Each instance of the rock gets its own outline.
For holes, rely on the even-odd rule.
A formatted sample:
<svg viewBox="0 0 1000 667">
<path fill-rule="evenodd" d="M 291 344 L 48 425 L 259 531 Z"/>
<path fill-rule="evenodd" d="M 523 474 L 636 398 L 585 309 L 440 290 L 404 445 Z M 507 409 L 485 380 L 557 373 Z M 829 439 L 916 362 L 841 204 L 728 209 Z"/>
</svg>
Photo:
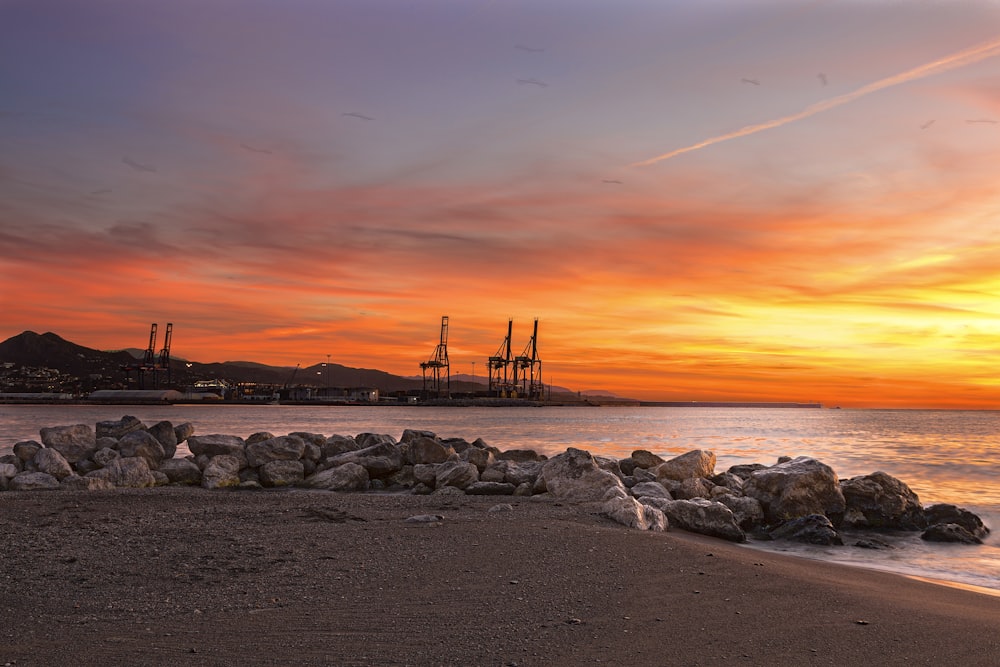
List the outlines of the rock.
<svg viewBox="0 0 1000 667">
<path fill-rule="evenodd" d="M 655 482 L 640 482 L 631 487 L 630 491 L 633 497 L 637 498 L 648 497 L 656 497 L 671 500 L 673 499 L 671 495 L 662 484 Z"/>
<path fill-rule="evenodd" d="M 492 451 L 476 447 L 469 447 L 461 452 L 460 459 L 476 466 L 480 474 L 495 462 L 495 457 Z"/>
<path fill-rule="evenodd" d="M 362 433 L 355 436 L 354 440 L 356 441 L 361 449 L 372 447 L 379 445 L 391 445 L 395 447 L 398 444 L 392 436 L 387 434 L 366 433 Z"/>
<path fill-rule="evenodd" d="M 298 461 L 302 456 L 305 450 L 306 444 L 302 438 L 296 435 L 273 437 L 262 441 L 248 442 L 245 449 L 247 461 L 250 467 L 258 467 L 274 461 Z"/>
<path fill-rule="evenodd" d="M 73 469 L 77 475 L 82 476 L 101 468 L 102 466 L 98 464 L 91 459 L 83 459 L 72 465 Z"/>
<path fill-rule="evenodd" d="M 982 544 L 982 540 L 964 527 L 955 523 L 937 523 L 926 529 L 921 535 L 921 539 L 926 541 L 959 543 L 968 544 Z"/>
<path fill-rule="evenodd" d="M 508 503 L 502 503 L 491 506 L 487 511 L 490 514 L 513 512 L 513 506 Z"/>
<path fill-rule="evenodd" d="M 436 483 L 437 469 L 437 464 L 418 464 L 413 466 L 413 477 L 416 482 L 428 486 L 433 489 Z M 496 481 L 503 481 L 501 480 L 493 480 Z"/>
<path fill-rule="evenodd" d="M 710 482 L 718 487 L 723 487 L 729 491 L 738 494 L 742 494 L 742 490 L 744 482 L 742 478 L 730 472 L 724 472 L 708 478 Z"/>
<path fill-rule="evenodd" d="M 888 543 L 874 538 L 867 538 L 865 539 L 861 539 L 854 543 L 855 547 L 874 550 L 891 550 L 895 547 Z"/>
<path fill-rule="evenodd" d="M 512 449 L 499 453 L 496 457 L 497 460 L 511 461 L 516 463 L 535 462 L 546 461 L 545 457 L 530 449 Z"/>
<path fill-rule="evenodd" d="M 753 498 L 742 496 L 738 496 L 731 494 L 725 494 L 714 497 L 714 500 L 727 506 L 733 513 L 737 523 L 745 532 L 753 528 L 760 525 L 764 518 L 764 513 L 760 502 Z"/>
<path fill-rule="evenodd" d="M 260 483 L 265 487 L 293 486 L 302 482 L 304 478 L 304 467 L 302 462 L 298 460 L 273 460 L 259 466 Z"/>
<path fill-rule="evenodd" d="M 405 444 L 419 438 L 428 438 L 432 440 L 436 440 L 437 436 L 434 432 L 427 430 L 405 429 L 401 435 L 400 444 Z"/>
<path fill-rule="evenodd" d="M 630 458 L 634 461 L 636 467 L 644 469 L 650 469 L 655 468 L 665 462 L 663 458 L 646 450 L 640 450 L 642 449 L 633 451 Z"/>
<path fill-rule="evenodd" d="M 824 545 L 843 545 L 843 540 L 828 517 L 821 514 L 811 514 L 792 519 L 771 530 L 769 534 L 772 539 L 782 539 L 811 544 Z"/>
<path fill-rule="evenodd" d="M 87 474 L 86 477 L 91 478 L 102 479 L 117 487 L 138 488 L 151 487 L 155 485 L 155 480 L 145 459 L 138 457 L 112 459 L 105 467 Z"/>
<path fill-rule="evenodd" d="M 701 477 L 690 477 L 681 481 L 679 486 L 673 496 L 677 499 L 711 498 L 714 485 L 706 479 Z"/>
<path fill-rule="evenodd" d="M 538 479 L 546 491 L 559 498 L 576 501 L 599 501 L 604 499 L 610 489 L 620 489 L 623 495 L 627 495 L 624 485 L 618 476 L 599 468 L 593 456 L 587 451 L 575 448 L 568 448 L 565 452 L 546 461 L 542 467 Z"/>
<path fill-rule="evenodd" d="M 309 488 L 340 492 L 346 492 L 363 491 L 367 489 L 369 484 L 369 476 L 367 470 L 359 464 L 349 462 L 342 465 L 315 473 L 304 480 L 304 485 Z"/>
<path fill-rule="evenodd" d="M 664 532 L 668 526 L 668 519 L 662 511 L 651 506 L 643 504 L 631 497 L 617 497 L 606 501 L 602 506 L 602 514 L 612 520 L 629 527 L 657 532 Z"/>
<path fill-rule="evenodd" d="M 65 490 L 86 491 L 109 491 L 114 490 L 114 486 L 109 480 L 76 475 L 72 475 L 63 479 L 61 483 L 61 488 Z"/>
<path fill-rule="evenodd" d="M 74 474 L 74 472 L 68 461 L 57 450 L 50 448 L 42 448 L 37 451 L 33 460 L 35 469 L 39 472 L 49 474 L 59 480 Z"/>
<path fill-rule="evenodd" d="M 94 452 L 91 458 L 99 467 L 105 467 L 112 461 L 121 457 L 120 451 L 105 447 Z"/>
<path fill-rule="evenodd" d="M 492 452 L 492 448 L 488 448 L 481 440 L 477 440 L 475 445 L 470 443 L 463 438 L 458 437 L 442 438 L 441 440 L 442 444 L 453 449 L 455 452 L 460 454 L 471 448 L 482 449 L 490 449 Z"/>
<path fill-rule="evenodd" d="M 170 459 L 174 457 L 176 453 L 178 442 L 175 428 L 170 421 L 161 421 L 148 428 L 148 432 L 159 442 L 163 449 L 164 454 L 162 459 Z"/>
<path fill-rule="evenodd" d="M 649 497 L 643 497 L 640 502 L 663 511 L 670 525 L 689 531 L 735 542 L 746 542 L 745 534 L 738 524 L 731 510 L 721 503 L 705 499 L 671 500 Z"/>
<path fill-rule="evenodd" d="M 347 452 L 354 451 L 360 448 L 353 437 L 340 435 L 332 435 L 325 440 L 324 444 L 321 445 L 322 455 L 322 459 L 328 459 Z"/>
<path fill-rule="evenodd" d="M 36 453 L 44 447 L 42 444 L 32 440 L 27 441 L 22 441 L 18 442 L 13 445 L 13 454 L 22 462 L 32 461 L 34 458 Z"/>
<path fill-rule="evenodd" d="M 459 460 L 438 464 L 436 471 L 435 486 L 438 490 L 449 486 L 464 490 L 472 484 L 479 481 L 479 475 L 478 470 L 475 465 L 465 462 Z"/>
<path fill-rule="evenodd" d="M 101 421 L 96 424 L 96 438 L 109 437 L 118 440 L 126 434 L 133 431 L 140 430 L 146 428 L 140 420 L 133 416 L 126 416 L 117 421 Z"/>
<path fill-rule="evenodd" d="M 713 476 L 716 459 L 714 452 L 702 450 L 693 450 L 657 465 L 654 471 L 659 482 L 668 479 L 680 481 L 690 478 L 707 478 Z"/>
<path fill-rule="evenodd" d="M 441 463 L 447 460 L 456 451 L 451 447 L 445 447 L 443 444 L 432 438 L 424 436 L 411 437 L 408 441 L 407 461 L 412 464 L 430 464 Z"/>
<path fill-rule="evenodd" d="M 174 427 L 175 437 L 177 444 L 183 443 L 191 437 L 195 432 L 195 427 L 190 423 L 186 422 Z"/>
<path fill-rule="evenodd" d="M 264 431 L 252 433 L 251 435 L 244 439 L 244 444 L 247 446 L 269 440 L 277 436 L 272 433 Z"/>
<path fill-rule="evenodd" d="M 156 470 L 165 457 L 165 452 L 159 440 L 146 430 L 136 430 L 126 434 L 119 440 L 118 449 L 121 456 L 125 458 L 132 457 L 141 457 L 146 461 L 150 470 Z"/>
<path fill-rule="evenodd" d="M 55 490 L 61 488 L 59 480 L 55 477 L 47 473 L 41 472 L 21 472 L 8 481 L 8 488 L 13 491 Z"/>
<path fill-rule="evenodd" d="M 540 473 L 544 462 L 528 462 L 520 463 L 504 460 L 494 460 L 480 475 L 481 481 L 502 481 L 518 486 L 525 483 L 534 484 Z"/>
<path fill-rule="evenodd" d="M 201 483 L 202 473 L 196 464 L 189 460 L 176 458 L 164 461 L 157 470 L 166 475 L 171 484 L 186 485 L 197 485 Z"/>
<path fill-rule="evenodd" d="M 10 479 L 17 475 L 20 471 L 16 465 L 12 463 L 0 463 L 0 479 Z"/>
<path fill-rule="evenodd" d="M 218 489 L 238 486 L 241 482 L 239 474 L 242 464 L 242 459 L 236 456 L 224 454 L 212 456 L 202 473 L 201 487 L 208 489 Z"/>
<path fill-rule="evenodd" d="M 327 437 L 321 434 L 300 431 L 295 431 L 287 435 L 301 438 L 306 445 L 313 445 L 317 447 L 321 447 L 326 444 Z"/>
<path fill-rule="evenodd" d="M 768 466 L 758 463 L 754 463 L 752 464 L 742 464 L 731 466 L 726 472 L 737 477 L 745 482 L 751 476 L 753 472 L 767 468 Z"/>
<path fill-rule="evenodd" d="M 233 456 L 241 461 L 245 461 L 245 444 L 241 437 L 219 434 L 210 434 L 202 436 L 192 436 L 187 439 L 189 451 L 196 456 L 203 455 L 210 457 L 222 455 Z"/>
<path fill-rule="evenodd" d="M 154 480 L 154 486 L 160 487 L 161 486 L 166 486 L 170 484 L 170 481 L 166 474 L 158 470 L 151 470 L 150 473 Z"/>
<path fill-rule="evenodd" d="M 867 528 L 882 529 L 915 530 L 923 529 L 928 524 L 918 496 L 903 482 L 883 472 L 876 472 L 869 475 L 861 476 L 842 481 L 840 485 L 846 504 L 842 526 L 851 529 L 863 529 Z"/>
<path fill-rule="evenodd" d="M 762 504 L 766 521 L 775 524 L 781 523 L 793 518 L 817 514 L 824 515 L 837 523 L 843 516 L 846 505 L 836 473 L 830 467 L 815 459 L 807 457 L 798 457 L 783 463 L 754 471 L 744 483 L 744 495 L 755 498 Z"/>
<path fill-rule="evenodd" d="M 928 525 L 953 523 L 961 526 L 976 537 L 983 538 L 990 532 L 979 516 L 969 511 L 951 504 L 935 504 L 925 509 L 925 518 Z"/>
<path fill-rule="evenodd" d="M 465 487 L 465 493 L 468 495 L 513 495 L 517 487 L 513 484 L 502 482 L 490 482 L 478 481 L 472 483 Z"/>
<path fill-rule="evenodd" d="M 406 518 L 403 522 L 410 523 L 440 525 L 444 518 L 442 515 L 422 514 L 424 515 L 414 515 Z"/>
<path fill-rule="evenodd" d="M 344 453 L 334 457 L 329 461 L 335 466 L 342 465 L 346 463 L 356 463 L 366 468 L 369 477 L 375 479 L 389 476 L 400 470 L 404 463 L 401 449 L 393 442 L 383 441 L 370 446 L 354 451 Z"/>
<path fill-rule="evenodd" d="M 70 463 L 74 463 L 82 459 L 88 458 L 92 452 L 96 450 L 96 438 L 93 430 L 89 425 L 79 424 L 78 425 L 41 428 L 40 433 L 43 445 L 57 450 Z"/>
</svg>

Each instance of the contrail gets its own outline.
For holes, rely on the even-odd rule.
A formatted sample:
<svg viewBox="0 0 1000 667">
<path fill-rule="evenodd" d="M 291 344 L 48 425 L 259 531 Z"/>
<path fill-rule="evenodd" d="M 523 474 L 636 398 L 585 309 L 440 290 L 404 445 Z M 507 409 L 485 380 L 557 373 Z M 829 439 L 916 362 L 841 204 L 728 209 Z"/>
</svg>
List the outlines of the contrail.
<svg viewBox="0 0 1000 667">
<path fill-rule="evenodd" d="M 754 125 L 747 126 L 732 132 L 707 139 L 692 145 L 677 149 L 649 159 L 631 164 L 632 168 L 649 166 L 668 159 L 722 142 L 746 136 L 801 120 L 848 103 L 880 90 L 949 70 L 970 65 L 1000 55 L 1000 38 L 966 49 L 919 66 L 898 74 L 884 78 L 861 87 L 856 90 L 809 106 L 800 112 Z"/>
</svg>

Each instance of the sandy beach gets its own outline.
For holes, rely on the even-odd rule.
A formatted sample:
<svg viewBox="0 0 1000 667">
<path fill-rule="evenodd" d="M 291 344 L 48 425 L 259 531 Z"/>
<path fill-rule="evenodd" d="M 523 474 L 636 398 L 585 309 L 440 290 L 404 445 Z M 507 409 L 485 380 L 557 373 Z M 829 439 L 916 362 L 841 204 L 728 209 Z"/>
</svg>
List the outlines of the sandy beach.
<svg viewBox="0 0 1000 667">
<path fill-rule="evenodd" d="M 599 515 L 597 507 L 542 499 L 360 494 L 296 491 L 231 492 L 176 488 L 103 492 L 24 492 L 0 494 L 0 665 L 528 665 L 931 664 L 995 665 L 1000 657 L 1000 598 L 892 575 L 769 553 L 677 531 L 651 533 L 628 529 Z M 439 515 L 440 522 L 406 522 L 417 515 Z"/>
</svg>

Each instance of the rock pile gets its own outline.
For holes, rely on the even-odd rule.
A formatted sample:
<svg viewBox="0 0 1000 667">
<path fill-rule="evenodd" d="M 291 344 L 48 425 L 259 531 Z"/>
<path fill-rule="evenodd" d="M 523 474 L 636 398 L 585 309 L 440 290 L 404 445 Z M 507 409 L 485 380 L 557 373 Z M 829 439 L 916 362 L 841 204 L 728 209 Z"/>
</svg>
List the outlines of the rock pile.
<svg viewBox="0 0 1000 667">
<path fill-rule="evenodd" d="M 782 458 L 774 465 L 738 465 L 716 474 L 716 454 L 698 449 L 668 460 L 642 449 L 620 460 L 573 448 L 550 458 L 530 450 L 498 450 L 479 439 L 441 438 L 432 432 L 406 429 L 398 441 L 390 435 L 370 433 L 348 436 L 298 432 L 280 436 L 261 431 L 246 438 L 218 434 L 197 436 L 189 422 L 175 426 L 165 421 L 148 427 L 133 416 L 116 421 L 41 428 L 41 441 L 16 442 L 12 454 L 0 457 L 0 490 L 71 489 L 93 490 L 170 485 L 197 485 L 207 489 L 297 487 L 342 492 L 374 491 L 449 494 L 534 496 L 544 494 L 567 501 L 600 503 L 604 515 L 622 524 L 644 530 L 666 531 L 668 525 L 737 542 L 746 541 L 748 533 L 757 539 L 787 539 L 818 544 L 843 544 L 842 530 L 921 531 L 926 540 L 980 543 L 989 530 L 977 515 L 953 505 L 923 506 L 908 485 L 882 472 L 840 481 L 831 467 L 811 457 Z M 178 444 L 186 441 L 190 456 L 175 458 Z M 879 539 L 865 539 L 857 546 L 886 547 Z"/>
</svg>

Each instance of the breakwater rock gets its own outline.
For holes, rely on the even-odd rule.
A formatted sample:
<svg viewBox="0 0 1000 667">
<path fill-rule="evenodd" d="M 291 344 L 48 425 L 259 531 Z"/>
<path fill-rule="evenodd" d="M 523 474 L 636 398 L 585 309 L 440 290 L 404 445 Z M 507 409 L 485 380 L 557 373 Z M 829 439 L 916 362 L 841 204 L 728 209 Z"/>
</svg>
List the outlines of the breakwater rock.
<svg viewBox="0 0 1000 667">
<path fill-rule="evenodd" d="M 921 531 L 923 539 L 976 544 L 990 531 L 976 514 L 952 505 L 922 506 L 916 494 L 903 482 L 881 471 L 841 481 L 831 467 L 811 457 L 783 458 L 774 464 L 736 465 L 719 474 L 714 452 L 694 450 L 668 460 L 643 449 L 622 460 L 595 455 L 573 447 L 551 458 L 526 449 L 502 451 L 479 439 L 443 438 L 429 431 L 406 429 L 398 440 L 387 434 L 330 435 L 301 432 L 279 435 L 261 431 L 246 438 L 222 434 L 197 435 L 190 422 L 177 425 L 165 421 L 149 426 L 129 415 L 120 420 L 40 428 L 40 440 L 14 443 L 13 453 L 0 458 L 0 491 L 76 489 L 99 491 L 117 488 L 189 485 L 212 489 L 255 489 L 296 487 L 337 492 L 404 492 L 424 494 L 545 496 L 571 502 L 598 504 L 607 518 L 636 529 L 662 531 L 670 526 L 736 542 L 757 539 L 783 539 L 830 545 L 844 544 L 843 531 Z M 863 539 L 855 545 L 878 549 L 886 544 L 878 539 Z M 177 446 L 186 442 L 190 455 L 176 458 Z"/>
</svg>

